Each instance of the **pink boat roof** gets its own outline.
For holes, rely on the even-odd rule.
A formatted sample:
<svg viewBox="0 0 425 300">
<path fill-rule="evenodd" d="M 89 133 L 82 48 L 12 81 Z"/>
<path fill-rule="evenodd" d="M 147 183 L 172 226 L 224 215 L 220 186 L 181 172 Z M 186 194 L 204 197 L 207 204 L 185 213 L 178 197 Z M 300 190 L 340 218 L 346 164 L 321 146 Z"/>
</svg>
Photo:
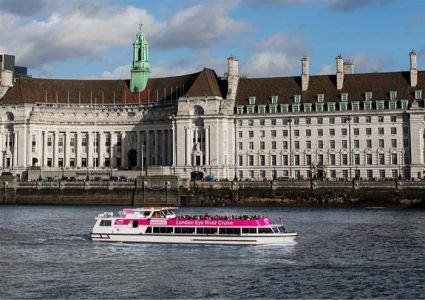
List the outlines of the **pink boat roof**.
<svg viewBox="0 0 425 300">
<path fill-rule="evenodd" d="M 192 226 L 209 227 L 252 227 L 267 226 L 272 224 L 271 219 L 267 218 L 249 219 L 251 220 L 243 219 L 185 219 L 177 218 L 167 219 L 163 218 L 153 219 L 139 219 L 121 218 L 117 218 L 114 223 L 114 225 L 128 225 L 130 221 L 137 220 L 139 225 L 152 226 L 171 226 L 188 227 Z"/>
</svg>

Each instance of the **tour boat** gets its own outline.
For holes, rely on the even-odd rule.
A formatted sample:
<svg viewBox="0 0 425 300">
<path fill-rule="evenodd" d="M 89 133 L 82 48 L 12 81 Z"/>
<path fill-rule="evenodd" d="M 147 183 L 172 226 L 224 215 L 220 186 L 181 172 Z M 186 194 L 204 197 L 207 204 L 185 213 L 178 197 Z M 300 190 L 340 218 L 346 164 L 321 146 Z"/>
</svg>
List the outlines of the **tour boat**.
<svg viewBox="0 0 425 300">
<path fill-rule="evenodd" d="M 174 213 L 175 207 L 143 207 L 145 208 L 124 209 L 116 216 L 111 212 L 100 213 L 96 218 L 96 222 L 92 230 L 91 237 L 93 241 L 110 242 L 137 243 L 204 244 L 237 245 L 258 245 L 292 243 L 296 237 L 298 233 L 287 232 L 282 224 L 273 224 L 271 219 L 263 216 L 211 216 L 206 213 L 200 216 L 179 216 Z"/>
</svg>

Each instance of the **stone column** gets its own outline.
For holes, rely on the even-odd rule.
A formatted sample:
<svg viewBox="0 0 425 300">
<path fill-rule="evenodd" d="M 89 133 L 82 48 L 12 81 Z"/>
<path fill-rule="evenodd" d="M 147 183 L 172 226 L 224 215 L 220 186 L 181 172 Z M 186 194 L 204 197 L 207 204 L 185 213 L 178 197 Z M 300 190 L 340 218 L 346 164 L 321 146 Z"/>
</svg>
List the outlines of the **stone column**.
<svg viewBox="0 0 425 300">
<path fill-rule="evenodd" d="M 116 163 L 117 151 L 117 137 L 116 132 L 111 131 L 110 133 L 111 137 L 110 139 L 111 143 L 110 148 L 110 167 L 115 168 L 117 167 Z"/>
<path fill-rule="evenodd" d="M 82 146 L 81 147 L 82 140 L 82 136 L 81 132 L 76 132 L 76 143 L 75 147 L 76 151 L 76 167 L 80 167 L 82 166 L 81 162 Z"/>
<path fill-rule="evenodd" d="M 190 160 L 190 156 L 189 147 L 190 143 L 189 141 L 190 137 L 189 128 L 185 127 L 185 140 L 186 144 L 185 151 L 185 164 L 186 166 L 189 165 Z"/>
<path fill-rule="evenodd" d="M 176 148 L 177 150 L 176 139 L 177 130 L 175 122 L 173 119 L 172 128 L 171 136 L 172 154 L 172 158 L 171 165 L 176 166 L 177 166 L 177 157 Z"/>
<path fill-rule="evenodd" d="M 87 165 L 90 169 L 91 168 L 93 167 L 93 163 L 94 143 L 94 132 L 87 132 Z"/>
<path fill-rule="evenodd" d="M 70 132 L 66 131 L 63 136 L 63 164 L 64 168 L 68 168 L 69 166 L 69 141 L 70 143 L 69 138 L 70 138 L 69 133 Z"/>
<path fill-rule="evenodd" d="M 167 131 L 166 130 L 162 130 L 161 152 L 162 154 L 161 153 L 162 158 L 161 161 L 161 165 L 164 166 L 166 165 L 166 135 Z"/>
<path fill-rule="evenodd" d="M 121 133 L 121 167 L 125 169 L 127 165 L 127 157 L 126 153 L 127 149 L 126 133 L 127 132 L 123 131 Z"/>
<path fill-rule="evenodd" d="M 210 165 L 210 158 L 209 145 L 210 143 L 209 138 L 210 140 L 209 131 L 210 131 L 209 126 L 205 128 L 205 161 L 206 159 L 205 163 L 206 165 Z"/>
<path fill-rule="evenodd" d="M 43 131 L 43 147 L 42 154 L 43 160 L 41 165 L 44 167 L 47 167 L 47 155 L 48 157 L 47 147 L 48 131 Z"/>
<path fill-rule="evenodd" d="M 105 132 L 99 132 L 99 140 L 98 151 L 98 155 L 99 167 L 104 167 L 104 161 L 106 151 L 104 150 L 106 149 L 105 144 Z"/>
<path fill-rule="evenodd" d="M 59 137 L 59 133 L 60 132 L 56 131 L 54 133 L 53 139 L 54 138 L 53 156 L 53 167 L 58 167 L 58 161 L 59 151 L 58 147 L 59 143 L 58 144 Z"/>
<path fill-rule="evenodd" d="M 154 131 L 155 147 L 154 153 L 155 157 L 155 161 L 154 165 L 158 165 L 159 155 L 160 157 L 159 152 L 159 137 L 158 130 L 156 130 Z"/>
<path fill-rule="evenodd" d="M 151 165 L 150 148 L 151 148 L 150 141 L 150 130 L 147 130 L 145 131 L 146 145 L 145 149 L 146 151 L 145 155 L 146 159 L 146 166 L 143 166 L 146 168 L 149 164 L 149 166 Z"/>
<path fill-rule="evenodd" d="M 18 156 L 18 147 L 17 149 L 18 143 L 18 136 L 17 132 L 13 132 L 13 167 L 19 166 L 18 165 L 18 160 L 17 162 Z"/>
<path fill-rule="evenodd" d="M 136 142 L 137 154 L 137 167 L 140 168 L 141 166 L 141 161 L 142 157 L 141 149 L 142 145 L 141 134 L 140 130 L 137 130 Z"/>
<path fill-rule="evenodd" d="M 4 159 L 3 155 L 4 151 L 3 148 L 4 150 L 4 134 L 2 130 L 0 133 L 0 168 L 4 168 L 4 164 L 3 163 Z"/>
</svg>

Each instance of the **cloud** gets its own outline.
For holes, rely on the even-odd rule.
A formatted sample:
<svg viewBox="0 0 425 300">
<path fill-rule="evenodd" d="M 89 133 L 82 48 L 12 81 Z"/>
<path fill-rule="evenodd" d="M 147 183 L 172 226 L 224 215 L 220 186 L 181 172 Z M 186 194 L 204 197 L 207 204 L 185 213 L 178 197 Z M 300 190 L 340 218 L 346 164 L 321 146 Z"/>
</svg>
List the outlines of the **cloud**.
<svg viewBox="0 0 425 300">
<path fill-rule="evenodd" d="M 241 73 L 245 74 L 251 77 L 276 76 L 290 75 L 298 68 L 300 68 L 299 60 L 304 55 L 306 55 L 311 52 L 310 48 L 302 41 L 287 34 L 283 33 L 279 33 L 269 37 L 261 41 L 257 44 L 257 53 L 251 56 L 247 62 L 242 64 Z"/>
<path fill-rule="evenodd" d="M 249 27 L 246 23 L 232 19 L 229 15 L 229 11 L 238 3 L 234 1 L 213 3 L 208 2 L 183 9 L 175 13 L 169 20 L 163 21 L 158 20 L 145 9 L 131 6 L 123 7 L 115 6 L 103 1 L 86 2 L 80 1 L 72 1 L 68 4 L 62 1 L 63 5 L 43 19 L 32 19 L 23 23 L 19 16 L 8 11 L 1 13 L 0 24 L 2 31 L 2 48 L 5 52 L 15 54 L 20 64 L 34 68 L 48 62 L 70 59 L 98 59 L 105 50 L 112 47 L 129 46 L 135 37 L 136 25 L 142 20 L 145 25 L 144 30 L 151 47 L 155 49 L 168 49 L 182 47 L 195 50 L 209 47 L 219 41 L 222 42 L 228 38 L 234 38 L 234 33 L 244 31 Z"/>
<path fill-rule="evenodd" d="M 344 12 L 350 12 L 367 6 L 376 5 L 385 5 L 390 3 L 394 1 L 392 0 L 329 0 L 331 1 L 326 1 L 329 7 L 333 10 Z"/>
<path fill-rule="evenodd" d="M 333 65 L 326 64 L 321 66 L 319 70 L 318 75 L 324 75 L 335 74 L 336 70 L 336 67 Z"/>
<path fill-rule="evenodd" d="M 39 14 L 48 10 L 48 9 L 56 6 L 57 2 L 53 1 L 43 0 L 0 0 L 0 11 L 2 11 L 15 15 L 27 17 L 31 16 L 35 16 Z"/>
<path fill-rule="evenodd" d="M 388 69 L 393 63 L 392 59 L 388 58 L 379 58 L 371 57 L 365 53 L 363 52 L 359 52 L 352 55 L 351 60 L 352 60 L 354 65 L 354 69 L 356 73 L 373 72 L 379 72 Z"/>
</svg>

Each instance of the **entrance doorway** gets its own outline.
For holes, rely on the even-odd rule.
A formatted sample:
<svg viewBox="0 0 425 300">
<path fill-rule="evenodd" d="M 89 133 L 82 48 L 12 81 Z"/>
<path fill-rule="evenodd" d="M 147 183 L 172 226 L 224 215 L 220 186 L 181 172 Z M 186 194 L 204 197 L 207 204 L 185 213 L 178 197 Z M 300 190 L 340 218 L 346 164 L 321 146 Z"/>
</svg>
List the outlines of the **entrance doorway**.
<svg viewBox="0 0 425 300">
<path fill-rule="evenodd" d="M 131 169 L 135 168 L 137 165 L 137 151 L 133 149 L 132 149 L 128 151 L 128 168 Z"/>
</svg>

